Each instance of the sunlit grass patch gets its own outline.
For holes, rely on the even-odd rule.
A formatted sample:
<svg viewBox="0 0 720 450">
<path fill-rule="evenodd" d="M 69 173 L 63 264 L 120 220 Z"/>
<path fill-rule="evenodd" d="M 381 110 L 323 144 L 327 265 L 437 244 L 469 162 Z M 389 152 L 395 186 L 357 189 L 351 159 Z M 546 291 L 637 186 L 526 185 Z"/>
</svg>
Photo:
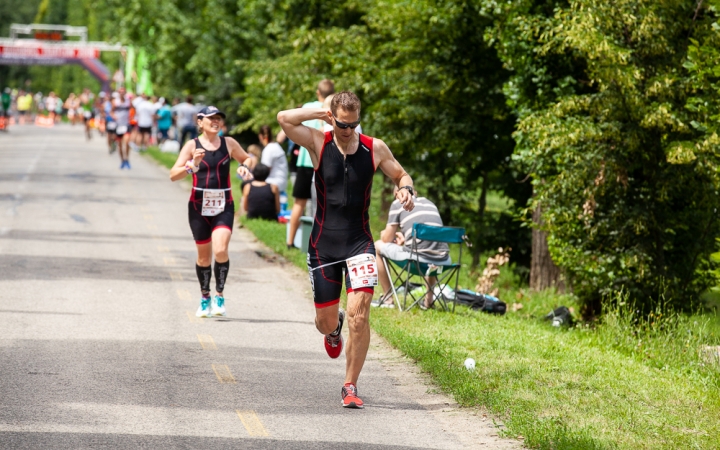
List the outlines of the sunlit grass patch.
<svg viewBox="0 0 720 450">
<path fill-rule="evenodd" d="M 702 379 L 688 377 L 684 368 L 679 365 L 660 370 L 609 346 L 605 348 L 579 330 L 555 329 L 542 323 L 514 316 L 498 317 L 467 312 L 453 315 L 439 312 L 399 314 L 393 311 L 373 311 L 373 325 L 382 334 L 412 358 L 463 405 L 485 405 L 504 420 L 510 436 L 522 435 L 529 446 L 541 448 L 712 448 L 720 430 L 716 418 L 720 413 L 719 378 L 710 374 Z M 462 363 L 468 356 L 476 359 L 476 370 L 469 373 Z"/>
</svg>

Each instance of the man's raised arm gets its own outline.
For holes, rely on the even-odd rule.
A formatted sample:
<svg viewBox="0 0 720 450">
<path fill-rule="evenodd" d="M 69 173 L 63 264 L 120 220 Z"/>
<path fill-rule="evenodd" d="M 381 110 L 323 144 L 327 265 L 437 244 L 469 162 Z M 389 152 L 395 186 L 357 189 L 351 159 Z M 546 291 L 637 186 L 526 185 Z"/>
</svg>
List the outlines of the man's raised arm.
<svg viewBox="0 0 720 450">
<path fill-rule="evenodd" d="M 302 123 L 309 120 L 320 120 L 332 124 L 331 115 L 330 111 L 322 108 L 297 108 L 295 109 L 280 111 L 277 116 L 277 120 L 285 134 L 294 142 L 308 149 L 314 164 L 317 162 L 318 151 L 321 147 L 324 140 L 324 134 L 320 131 L 303 125 Z"/>
</svg>

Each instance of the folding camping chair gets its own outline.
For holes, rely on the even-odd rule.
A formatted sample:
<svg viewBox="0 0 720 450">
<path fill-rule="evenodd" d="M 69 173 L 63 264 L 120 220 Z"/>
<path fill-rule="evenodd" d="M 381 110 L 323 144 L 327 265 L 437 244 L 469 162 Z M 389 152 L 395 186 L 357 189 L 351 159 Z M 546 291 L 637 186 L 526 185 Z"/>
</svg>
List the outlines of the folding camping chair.
<svg viewBox="0 0 720 450">
<path fill-rule="evenodd" d="M 419 261 L 417 247 L 417 240 L 441 242 L 452 244 L 461 244 L 467 240 L 464 228 L 456 227 L 442 227 L 417 223 L 413 225 L 411 237 L 411 252 L 413 256 L 409 259 L 404 261 L 397 261 L 382 257 L 390 283 L 395 303 L 402 312 L 422 303 L 427 293 L 432 292 L 432 304 L 438 304 L 446 311 L 455 309 L 455 302 L 443 295 L 451 289 L 453 293 L 457 291 L 461 266 L 460 262 L 445 265 Z M 437 277 L 437 283 L 431 288 L 424 277 Z M 458 261 L 462 258 L 462 245 L 460 245 Z M 411 280 L 423 280 L 417 284 Z"/>
</svg>

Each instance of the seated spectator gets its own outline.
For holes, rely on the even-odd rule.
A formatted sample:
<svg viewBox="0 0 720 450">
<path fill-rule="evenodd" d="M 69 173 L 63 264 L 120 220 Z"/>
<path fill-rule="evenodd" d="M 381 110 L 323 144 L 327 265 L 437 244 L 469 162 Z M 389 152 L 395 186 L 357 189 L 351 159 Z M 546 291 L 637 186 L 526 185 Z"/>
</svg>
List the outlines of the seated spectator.
<svg viewBox="0 0 720 450">
<path fill-rule="evenodd" d="M 277 221 L 277 216 L 280 211 L 279 191 L 277 186 L 267 183 L 266 180 L 270 172 L 270 168 L 261 163 L 256 165 L 253 171 L 254 180 L 244 185 L 243 190 L 243 208 L 247 213 L 247 218 L 260 218 L 268 220 Z"/>
<path fill-rule="evenodd" d="M 449 249 L 447 243 L 430 242 L 418 240 L 416 244 L 417 255 L 411 254 L 412 244 L 412 229 L 414 223 L 421 223 L 429 225 L 443 226 L 443 221 L 435 204 L 423 197 L 416 197 L 415 202 L 415 208 L 411 211 L 405 211 L 397 199 L 391 204 L 386 227 L 381 233 L 381 239 L 375 243 L 379 281 L 383 290 L 382 297 L 372 306 L 393 307 L 393 298 L 388 274 L 381 257 L 384 256 L 391 260 L 402 261 L 416 258 L 423 263 L 433 263 L 441 265 L 450 264 Z M 422 306 L 427 309 L 432 306 L 432 288 L 437 282 L 437 277 L 424 277 L 429 289 Z"/>
<path fill-rule="evenodd" d="M 258 136 L 260 143 L 264 146 L 260 162 L 270 168 L 270 174 L 267 179 L 267 183 L 278 186 L 280 192 L 286 192 L 288 181 L 288 171 L 289 173 L 287 158 L 284 150 L 274 139 L 270 126 L 264 124 L 260 129 Z"/>
</svg>

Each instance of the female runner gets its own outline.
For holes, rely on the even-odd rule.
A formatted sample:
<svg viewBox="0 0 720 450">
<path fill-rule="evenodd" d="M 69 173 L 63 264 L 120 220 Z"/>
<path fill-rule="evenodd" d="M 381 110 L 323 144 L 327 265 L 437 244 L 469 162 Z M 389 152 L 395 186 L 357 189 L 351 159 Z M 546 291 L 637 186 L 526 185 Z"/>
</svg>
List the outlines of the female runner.
<svg viewBox="0 0 720 450">
<path fill-rule="evenodd" d="M 250 178 L 250 171 L 243 163 L 249 156 L 235 139 L 218 135 L 224 124 L 225 114 L 212 105 L 201 110 L 197 116 L 197 123 L 201 133 L 199 137 L 189 141 L 184 145 L 174 166 L 170 172 L 170 179 L 175 182 L 189 174 L 193 175 L 193 188 L 188 206 L 189 221 L 191 230 L 196 243 L 198 255 L 196 265 L 196 272 L 200 284 L 201 296 L 200 305 L 196 313 L 197 317 L 224 316 L 225 311 L 223 291 L 229 268 L 228 248 L 234 221 L 234 204 L 231 191 L 230 176 L 230 158 L 236 159 L 240 164 L 236 172 L 243 178 Z M 211 300 L 210 283 L 211 275 L 214 270 L 216 285 L 216 294 Z M 215 262 L 213 271 L 211 267 L 213 253 Z"/>
</svg>

